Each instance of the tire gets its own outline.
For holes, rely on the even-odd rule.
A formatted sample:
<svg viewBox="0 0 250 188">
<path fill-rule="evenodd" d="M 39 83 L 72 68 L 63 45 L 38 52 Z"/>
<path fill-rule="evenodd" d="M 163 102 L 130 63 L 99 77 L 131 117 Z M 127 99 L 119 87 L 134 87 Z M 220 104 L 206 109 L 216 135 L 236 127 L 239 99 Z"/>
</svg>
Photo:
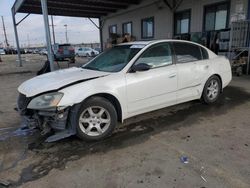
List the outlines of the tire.
<svg viewBox="0 0 250 188">
<path fill-rule="evenodd" d="M 89 99 L 88 99 L 82 103 L 74 106 L 72 110 L 73 113 L 70 113 L 70 123 L 76 127 L 77 136 L 81 139 L 87 141 L 94 141 L 101 140 L 107 137 L 112 134 L 113 131 L 117 124 L 117 113 L 115 107 L 107 99 L 100 97 L 93 97 Z"/>
<path fill-rule="evenodd" d="M 211 76 L 207 81 L 204 87 L 201 99 L 202 99 L 203 102 L 207 104 L 211 104 L 217 101 L 219 97 L 221 92 L 222 84 L 218 76 L 214 75 L 215 76 Z"/>
<path fill-rule="evenodd" d="M 73 58 L 70 58 L 70 63 L 75 63 L 75 57 L 71 57 Z"/>
</svg>

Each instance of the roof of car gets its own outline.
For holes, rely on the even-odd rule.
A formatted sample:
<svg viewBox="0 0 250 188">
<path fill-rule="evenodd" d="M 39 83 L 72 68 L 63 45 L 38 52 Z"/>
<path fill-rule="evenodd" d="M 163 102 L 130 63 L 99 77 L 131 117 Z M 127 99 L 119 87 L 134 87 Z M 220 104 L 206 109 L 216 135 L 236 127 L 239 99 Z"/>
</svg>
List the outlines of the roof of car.
<svg viewBox="0 0 250 188">
<path fill-rule="evenodd" d="M 166 42 L 184 42 L 197 44 L 195 43 L 190 41 L 184 40 L 169 39 L 166 39 L 162 40 L 158 40 L 142 41 L 136 41 L 124 43 L 118 44 L 119 45 L 145 45 L 145 46 L 153 43 Z"/>
<path fill-rule="evenodd" d="M 122 43 L 118 45 L 147 45 L 151 43 L 152 42 L 154 41 L 134 41 L 132 42 Z"/>
<path fill-rule="evenodd" d="M 117 46 L 126 45 L 144 45 L 146 46 L 151 44 L 155 44 L 163 42 L 180 42 L 194 44 L 200 46 L 204 48 L 208 51 L 210 59 L 211 58 L 216 57 L 216 54 L 215 54 L 210 50 L 206 47 L 198 43 L 197 43 L 190 41 L 185 40 L 169 39 L 165 39 L 163 40 L 159 40 L 143 41 L 138 41 L 123 43 L 117 45 Z"/>
</svg>

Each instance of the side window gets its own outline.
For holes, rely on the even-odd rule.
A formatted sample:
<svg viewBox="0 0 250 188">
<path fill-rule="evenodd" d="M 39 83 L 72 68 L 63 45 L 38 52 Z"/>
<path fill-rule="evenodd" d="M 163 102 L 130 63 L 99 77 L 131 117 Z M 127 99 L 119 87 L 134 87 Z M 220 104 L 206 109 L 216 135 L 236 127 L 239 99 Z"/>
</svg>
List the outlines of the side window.
<svg viewBox="0 0 250 188">
<path fill-rule="evenodd" d="M 174 43 L 174 48 L 176 56 L 177 63 L 186 63 L 195 61 L 202 60 L 202 56 L 201 51 L 199 47 L 199 46 L 193 44 L 187 43 L 178 42 Z"/>
<path fill-rule="evenodd" d="M 199 48 L 201 48 L 202 56 L 204 60 L 207 59 L 209 59 L 209 57 L 208 53 L 206 49 L 202 47 Z"/>
<path fill-rule="evenodd" d="M 155 68 L 164 66 L 172 64 L 172 57 L 170 45 L 167 43 L 163 43 L 165 44 L 158 44 L 146 50 L 137 61 L 135 64 L 139 64 L 143 63 L 147 64 L 151 66 L 151 68 Z"/>
</svg>

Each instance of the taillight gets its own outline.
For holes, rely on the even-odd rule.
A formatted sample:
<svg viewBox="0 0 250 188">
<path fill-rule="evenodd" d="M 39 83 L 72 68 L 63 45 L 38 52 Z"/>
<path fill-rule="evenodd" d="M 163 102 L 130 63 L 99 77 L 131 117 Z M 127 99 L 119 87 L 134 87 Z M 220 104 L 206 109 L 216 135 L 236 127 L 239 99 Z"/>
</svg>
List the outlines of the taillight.
<svg viewBox="0 0 250 188">
<path fill-rule="evenodd" d="M 59 48 L 58 50 L 59 51 L 57 52 L 62 54 L 63 53 L 63 49 Z"/>
<path fill-rule="evenodd" d="M 75 49 L 71 47 L 70 46 L 69 51 L 74 52 L 75 52 Z"/>
</svg>

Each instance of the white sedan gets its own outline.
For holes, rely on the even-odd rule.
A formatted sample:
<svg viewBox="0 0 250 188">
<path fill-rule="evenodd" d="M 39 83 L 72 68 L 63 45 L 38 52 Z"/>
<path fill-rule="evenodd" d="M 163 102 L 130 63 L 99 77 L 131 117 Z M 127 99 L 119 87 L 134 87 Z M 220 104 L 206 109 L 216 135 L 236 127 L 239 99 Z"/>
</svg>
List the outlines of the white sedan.
<svg viewBox="0 0 250 188">
<path fill-rule="evenodd" d="M 99 55 L 99 52 L 91 48 L 87 47 L 82 47 L 84 48 L 78 48 L 75 53 L 77 55 L 75 56 L 82 57 L 93 57 Z"/>
<path fill-rule="evenodd" d="M 213 103 L 217 101 L 222 91 L 230 82 L 232 78 L 231 67 L 228 59 L 216 55 L 208 49 L 198 44 L 190 42 L 178 40 L 160 40 L 156 41 L 125 43 L 112 48 L 93 59 L 85 65 L 79 68 L 72 68 L 53 72 L 38 76 L 23 83 L 18 89 L 20 94 L 18 102 L 18 108 L 20 113 L 27 121 L 27 126 L 40 128 L 43 134 L 52 130 L 55 134 L 47 139 L 47 141 L 54 141 L 75 134 L 81 138 L 87 140 L 97 140 L 102 139 L 110 135 L 119 122 L 123 122 L 127 118 L 173 105 L 193 100 L 200 99 L 208 104 Z"/>
<path fill-rule="evenodd" d="M 0 48 L 0 55 L 5 55 L 6 54 L 4 49 L 2 48 Z"/>
</svg>

